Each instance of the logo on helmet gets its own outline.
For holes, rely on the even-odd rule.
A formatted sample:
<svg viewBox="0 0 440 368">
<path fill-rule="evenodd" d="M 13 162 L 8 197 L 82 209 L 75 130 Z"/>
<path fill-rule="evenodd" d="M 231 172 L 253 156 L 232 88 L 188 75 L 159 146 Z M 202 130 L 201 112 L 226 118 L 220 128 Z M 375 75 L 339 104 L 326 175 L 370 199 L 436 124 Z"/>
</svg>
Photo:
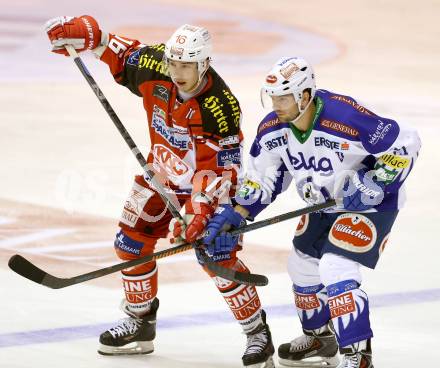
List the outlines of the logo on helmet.
<svg viewBox="0 0 440 368">
<path fill-rule="evenodd" d="M 266 82 L 271 84 L 276 83 L 277 79 L 278 78 L 274 75 L 268 75 L 266 78 Z"/>
<path fill-rule="evenodd" d="M 183 55 L 184 50 L 183 48 L 179 48 L 172 46 L 170 50 L 170 52 L 172 55 L 181 56 Z"/>
<path fill-rule="evenodd" d="M 294 63 L 292 63 L 280 69 L 280 74 L 286 79 L 288 79 L 295 73 L 299 70 L 299 67 Z"/>
<path fill-rule="evenodd" d="M 193 32 L 195 32 L 199 30 L 199 27 L 194 26 L 190 25 L 185 25 L 182 30 L 187 30 Z"/>
</svg>

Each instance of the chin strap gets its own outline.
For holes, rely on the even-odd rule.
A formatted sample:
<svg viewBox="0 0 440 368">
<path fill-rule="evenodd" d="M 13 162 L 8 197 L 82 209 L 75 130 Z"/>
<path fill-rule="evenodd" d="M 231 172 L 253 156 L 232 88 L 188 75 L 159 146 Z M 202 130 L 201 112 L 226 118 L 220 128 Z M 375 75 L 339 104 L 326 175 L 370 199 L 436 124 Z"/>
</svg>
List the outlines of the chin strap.
<svg viewBox="0 0 440 368">
<path fill-rule="evenodd" d="M 308 109 L 313 101 L 313 98 L 311 98 L 308 103 L 304 108 L 305 109 L 301 110 L 301 102 L 297 103 L 298 108 L 300 112 L 298 114 L 292 121 L 289 121 L 289 123 L 293 124 L 297 122 L 304 114 Z"/>
</svg>

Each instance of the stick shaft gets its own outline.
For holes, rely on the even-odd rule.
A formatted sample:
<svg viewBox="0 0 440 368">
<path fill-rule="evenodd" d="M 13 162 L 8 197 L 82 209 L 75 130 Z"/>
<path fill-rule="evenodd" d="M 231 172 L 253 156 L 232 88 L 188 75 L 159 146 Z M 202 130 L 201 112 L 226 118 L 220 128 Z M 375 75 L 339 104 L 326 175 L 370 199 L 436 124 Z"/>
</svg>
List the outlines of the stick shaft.
<svg viewBox="0 0 440 368">
<path fill-rule="evenodd" d="M 170 197 L 167 194 L 160 183 L 159 184 L 155 178 L 155 173 L 148 168 L 147 162 L 134 141 L 119 118 L 107 99 L 95 80 L 73 47 L 69 45 L 65 45 L 67 50 L 77 66 L 105 110 L 135 157 L 144 171 L 154 188 L 159 194 L 170 211 L 175 218 L 182 220 L 182 217 L 179 212 L 180 205 L 178 203 L 174 203 Z"/>
<path fill-rule="evenodd" d="M 193 248 L 192 244 L 186 243 L 155 253 L 133 260 L 124 262 L 105 268 L 81 275 L 81 282 L 82 282 L 113 273 L 121 270 L 139 265 L 147 262 L 163 258 L 189 250 Z M 244 226 L 235 230 L 231 231 L 232 236 L 245 233 L 281 222 L 313 212 L 315 212 L 335 205 L 335 201 L 332 200 L 327 202 L 320 204 L 303 208 L 295 211 L 290 212 Z"/>
<path fill-rule="evenodd" d="M 160 251 L 147 256 L 141 257 L 137 259 L 121 263 L 108 267 L 99 270 L 93 271 L 67 280 L 74 280 L 74 284 L 83 282 L 97 278 L 119 271 L 145 263 L 153 261 L 173 255 L 178 254 L 193 248 L 192 244 L 182 244 L 177 246 Z"/>
<path fill-rule="evenodd" d="M 244 226 L 231 231 L 231 235 L 236 235 L 241 234 L 268 226 L 310 213 L 319 211 L 336 205 L 336 200 L 330 200 L 320 204 L 310 206 L 297 210 L 280 215 L 275 216 L 268 219 L 263 220 L 250 224 Z"/>
</svg>

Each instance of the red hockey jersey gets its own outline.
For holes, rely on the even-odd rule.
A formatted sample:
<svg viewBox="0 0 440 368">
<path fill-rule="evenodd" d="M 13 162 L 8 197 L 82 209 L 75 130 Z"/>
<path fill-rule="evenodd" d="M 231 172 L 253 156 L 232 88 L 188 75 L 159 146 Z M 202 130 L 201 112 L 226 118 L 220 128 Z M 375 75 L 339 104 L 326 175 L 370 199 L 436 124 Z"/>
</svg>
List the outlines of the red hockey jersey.
<svg viewBox="0 0 440 368">
<path fill-rule="evenodd" d="M 240 129 L 241 113 L 239 103 L 221 77 L 210 67 L 206 74 L 208 83 L 199 94 L 184 102 L 179 102 L 176 87 L 163 66 L 164 44 L 146 46 L 137 41 L 110 34 L 108 44 L 100 59 L 108 64 L 111 72 L 118 83 L 127 87 L 135 94 L 143 98 L 143 106 L 147 113 L 151 147 L 147 161 L 153 165 L 153 169 L 164 177 L 169 187 L 176 192 L 197 193 L 202 192 L 211 197 L 213 191 L 226 181 L 231 181 L 233 189 L 235 187 L 241 166 L 242 154 L 241 150 L 242 134 Z"/>
</svg>

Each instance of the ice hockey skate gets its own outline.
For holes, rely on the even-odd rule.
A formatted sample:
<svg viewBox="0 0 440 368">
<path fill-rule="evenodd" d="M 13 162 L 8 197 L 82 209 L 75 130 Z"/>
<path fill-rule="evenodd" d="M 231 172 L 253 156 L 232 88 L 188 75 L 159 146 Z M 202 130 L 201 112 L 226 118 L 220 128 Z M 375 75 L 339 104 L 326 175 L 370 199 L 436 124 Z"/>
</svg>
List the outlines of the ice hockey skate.
<svg viewBox="0 0 440 368">
<path fill-rule="evenodd" d="M 304 334 L 288 343 L 280 345 L 278 349 L 279 362 L 281 365 L 301 368 L 318 367 L 325 367 L 329 368 L 337 366 L 339 362 L 338 353 L 338 345 L 334 334 L 329 328 L 327 324 L 319 329 L 313 330 L 312 331 L 304 330 Z"/>
<path fill-rule="evenodd" d="M 340 363 L 337 368 L 374 368 L 372 361 L 371 340 L 365 340 L 360 342 L 359 342 L 340 349 L 340 353 L 344 355 Z"/>
<path fill-rule="evenodd" d="M 142 317 L 138 317 L 129 311 L 124 299 L 121 309 L 130 317 L 121 320 L 117 326 L 111 328 L 100 335 L 100 345 L 97 353 L 104 355 L 123 355 L 146 354 L 152 353 L 154 349 L 153 341 L 156 334 L 156 315 L 159 304 L 157 297 L 152 303 L 150 312 Z"/>
<path fill-rule="evenodd" d="M 266 316 L 264 310 L 262 312 L 262 318 L 264 323 L 257 326 L 254 330 L 247 334 L 247 342 L 246 349 L 242 357 L 243 365 L 248 368 L 274 368 L 273 356 L 274 352 L 274 348 L 269 327 L 266 323 Z"/>
</svg>

